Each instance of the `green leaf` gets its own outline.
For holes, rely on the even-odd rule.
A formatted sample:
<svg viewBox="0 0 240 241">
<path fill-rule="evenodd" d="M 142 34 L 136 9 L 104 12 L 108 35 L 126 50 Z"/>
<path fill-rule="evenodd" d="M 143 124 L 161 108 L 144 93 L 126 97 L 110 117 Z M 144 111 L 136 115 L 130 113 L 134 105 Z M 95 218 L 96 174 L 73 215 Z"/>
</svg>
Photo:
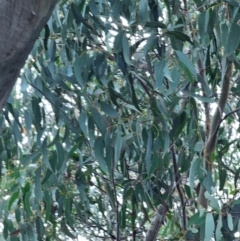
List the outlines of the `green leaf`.
<svg viewBox="0 0 240 241">
<path fill-rule="evenodd" d="M 237 186 L 237 182 L 239 178 L 240 172 L 240 167 L 236 170 L 234 178 L 234 184 L 236 188 Z"/>
<path fill-rule="evenodd" d="M 104 148 L 103 140 L 102 137 L 97 137 L 95 141 L 94 146 L 95 155 L 100 167 L 102 170 L 103 171 L 107 174 L 112 170 L 109 170 L 109 172 L 106 164 L 105 158 L 103 154 Z"/>
<path fill-rule="evenodd" d="M 14 192 L 11 196 L 8 202 L 8 210 L 11 210 L 12 205 L 19 197 L 19 191 L 15 192 Z"/>
<path fill-rule="evenodd" d="M 31 212 L 31 208 L 30 199 L 32 198 L 32 194 L 31 191 L 29 191 L 25 193 L 24 200 L 24 208 L 28 213 L 29 215 L 33 215 L 32 210 Z"/>
<path fill-rule="evenodd" d="M 61 222 L 61 231 L 66 235 L 72 239 L 76 239 L 76 236 L 69 231 L 69 229 L 66 224 L 64 220 L 64 218 Z"/>
<path fill-rule="evenodd" d="M 144 55 L 146 56 L 150 50 L 152 50 L 155 46 L 156 45 L 158 40 L 156 34 L 153 34 L 149 37 L 148 37 L 146 45 L 144 47 Z"/>
<path fill-rule="evenodd" d="M 98 9 L 96 3 L 96 1 L 94 0 L 90 0 L 89 3 L 89 7 L 94 16 L 97 16 L 99 14 Z"/>
<path fill-rule="evenodd" d="M 186 123 L 187 117 L 187 115 L 185 111 L 184 110 L 181 114 L 176 117 L 173 121 L 173 125 L 169 135 L 170 137 L 170 139 L 177 139 L 180 134 L 182 131 Z"/>
<path fill-rule="evenodd" d="M 219 180 L 220 178 L 219 182 L 220 180 L 220 185 L 219 190 L 223 190 L 227 177 L 227 171 L 225 169 L 221 169 L 220 171 L 219 169 Z M 235 176 L 236 178 L 236 175 Z"/>
<path fill-rule="evenodd" d="M 182 62 L 193 76 L 196 81 L 197 79 L 197 74 L 194 66 L 186 55 L 181 52 L 177 50 L 175 50 L 175 52 L 180 61 Z"/>
<path fill-rule="evenodd" d="M 48 51 L 49 59 L 51 62 L 55 62 L 56 52 L 56 43 L 53 39 L 52 41 L 51 39 Z"/>
<path fill-rule="evenodd" d="M 123 40 L 123 35 L 126 34 L 122 31 L 118 31 L 120 32 L 115 36 L 114 43 L 114 49 L 116 54 L 120 53 L 123 49 L 123 42 L 122 44 Z"/>
<path fill-rule="evenodd" d="M 148 6 L 147 1 L 143 0 L 140 0 L 139 5 L 139 14 L 140 22 L 144 25 L 146 23 L 148 15 Z"/>
<path fill-rule="evenodd" d="M 198 18 L 199 29 L 199 33 L 201 37 L 202 42 L 205 43 L 205 39 L 207 32 L 209 21 L 209 10 L 205 11 L 201 13 L 200 14 Z"/>
<path fill-rule="evenodd" d="M 3 222 L 4 227 L 3 228 L 3 236 L 5 239 L 6 241 L 8 237 L 8 220 L 6 217 Z"/>
<path fill-rule="evenodd" d="M 154 153 L 153 157 L 152 158 L 152 162 L 150 170 L 148 174 L 149 176 L 157 170 L 158 170 L 160 174 L 163 171 L 164 167 L 164 162 L 160 155 L 158 153 Z"/>
<path fill-rule="evenodd" d="M 208 191 L 206 191 L 204 195 L 206 199 L 207 199 L 211 202 L 209 204 L 214 210 L 219 211 L 220 209 L 218 202 L 218 200 L 210 195 Z"/>
<path fill-rule="evenodd" d="M 38 150 L 38 152 L 33 153 L 29 155 L 23 159 L 22 164 L 23 166 L 27 166 L 31 161 L 35 162 L 41 155 L 41 154 Z"/>
<path fill-rule="evenodd" d="M 34 118 L 35 123 L 34 123 L 37 129 L 39 129 L 41 126 L 41 113 L 39 103 L 40 105 L 41 100 L 39 98 L 33 97 L 32 102 L 32 107 Z"/>
<path fill-rule="evenodd" d="M 44 236 L 45 234 L 45 228 L 43 222 L 41 218 L 37 216 L 35 222 L 36 222 L 36 226 L 37 234 L 40 236 Z"/>
<path fill-rule="evenodd" d="M 123 33 L 122 38 L 122 46 L 124 59 L 127 64 L 130 65 L 130 58 L 129 60 L 130 53 L 130 49 L 128 40 L 126 36 L 126 33 Z"/>
<path fill-rule="evenodd" d="M 214 221 L 212 214 L 213 213 L 207 213 L 206 217 L 205 226 L 205 239 L 203 240 L 207 241 L 211 241 L 212 239 L 213 233 L 215 228 Z"/>
<path fill-rule="evenodd" d="M 48 40 L 50 36 L 50 30 L 48 24 L 46 24 L 44 28 L 45 30 L 45 35 L 43 41 L 45 50 L 47 51 L 48 49 Z"/>
<path fill-rule="evenodd" d="M 121 132 L 118 128 L 117 133 L 117 134 L 114 145 L 114 160 L 115 166 L 118 164 L 121 153 L 123 141 L 122 140 Z"/>
<path fill-rule="evenodd" d="M 119 116 L 118 112 L 112 107 L 112 106 L 105 102 L 101 102 L 101 110 L 107 115 L 114 118 L 120 117 Z"/>
<path fill-rule="evenodd" d="M 105 189 L 109 200 L 112 207 L 113 208 L 115 208 L 115 204 L 116 202 L 113 190 L 110 186 L 108 182 L 106 182 L 105 185 Z"/>
<path fill-rule="evenodd" d="M 221 241 L 221 235 L 222 221 L 222 216 L 220 213 L 218 220 L 215 232 L 215 235 L 216 241 Z"/>
<path fill-rule="evenodd" d="M 43 195 L 41 184 L 41 167 L 39 167 L 35 172 L 35 195 L 36 199 L 40 202 L 42 201 Z"/>
<path fill-rule="evenodd" d="M 147 147 L 145 160 L 146 164 L 146 169 L 148 174 L 150 173 L 151 165 L 152 165 L 151 161 L 152 151 L 152 147 L 153 137 L 152 132 L 150 129 L 148 133 Z"/>
<path fill-rule="evenodd" d="M 91 30 L 93 34 L 98 35 L 98 34 L 94 28 L 86 22 L 86 21 L 83 17 L 81 13 L 77 7 L 73 2 L 71 5 L 71 9 L 77 23 L 78 24 L 82 23 L 85 27 Z"/>
<path fill-rule="evenodd" d="M 53 141 L 47 145 L 48 148 L 56 144 L 56 143 L 59 139 L 59 130 L 57 130 L 57 132 L 54 138 L 53 137 Z M 47 140 L 46 139 L 46 141 L 47 141 Z M 44 149 L 44 148 L 43 147 L 43 149 Z"/>
<path fill-rule="evenodd" d="M 198 159 L 196 161 L 196 159 L 192 161 L 189 174 L 189 182 L 190 186 L 191 194 L 193 197 L 194 186 L 194 182 L 196 171 L 199 166 L 199 162 L 202 160 Z"/>
<path fill-rule="evenodd" d="M 74 226 L 75 221 L 72 216 L 71 214 L 72 212 L 72 200 L 70 198 L 66 197 L 64 200 L 64 205 L 65 203 L 64 207 L 66 220 L 69 226 L 72 227 Z"/>
<path fill-rule="evenodd" d="M 232 230 L 233 232 L 233 219 L 231 214 L 229 212 L 227 215 L 227 220 L 228 226 L 231 232 Z"/>
<path fill-rule="evenodd" d="M 89 58 L 87 54 L 85 53 L 83 54 L 75 60 L 73 68 L 74 68 L 74 73 L 77 80 L 79 84 L 83 87 L 85 87 L 86 83 L 86 82 L 83 77 L 83 72 L 84 68 L 86 65 L 86 64 L 89 60 Z"/>
<path fill-rule="evenodd" d="M 19 224 L 21 221 L 21 212 L 20 208 L 16 208 L 15 211 L 16 222 L 17 221 Z"/>
<path fill-rule="evenodd" d="M 46 190 L 44 190 L 44 196 L 45 206 L 46 204 L 45 209 L 45 222 L 47 222 L 49 220 L 51 208 L 51 204 L 49 192 Z"/>
<path fill-rule="evenodd" d="M 200 141 L 196 143 L 194 149 L 194 151 L 199 152 L 203 151 L 205 145 L 203 141 Z"/>
<path fill-rule="evenodd" d="M 154 69 L 156 81 L 156 88 L 157 88 L 162 92 L 160 93 L 164 93 L 164 89 L 163 84 L 164 75 L 163 71 L 167 63 L 166 60 L 162 60 L 160 61 L 155 65 Z"/>
<path fill-rule="evenodd" d="M 127 77 L 128 79 L 129 84 L 130 82 L 131 93 L 132 101 L 137 110 L 141 112 L 141 110 L 139 106 L 139 104 L 135 90 L 134 85 L 134 80 L 131 74 L 129 73 Z"/>
<path fill-rule="evenodd" d="M 167 31 L 164 33 L 168 36 L 173 36 L 177 39 L 182 41 L 186 41 L 192 44 L 193 44 L 193 43 L 188 35 L 185 34 L 179 31 Z"/>
<path fill-rule="evenodd" d="M 225 46 L 224 45 L 226 52 L 227 56 L 231 55 L 236 49 L 238 47 L 240 40 L 240 35 L 235 33 L 237 33 L 240 32 L 240 26 L 236 23 L 232 22 L 230 27 L 229 32 L 227 36 L 228 36 L 228 40 Z"/>
<path fill-rule="evenodd" d="M 92 108 L 92 112 L 95 123 L 103 135 L 104 134 L 105 134 L 107 130 L 102 116 L 98 111 L 96 108 Z"/>
<path fill-rule="evenodd" d="M 163 133 L 164 145 L 164 151 L 163 149 L 164 154 L 168 152 L 170 145 L 170 138 L 168 132 L 164 131 Z"/>
<path fill-rule="evenodd" d="M 86 138 L 87 137 L 88 137 L 87 121 L 87 114 L 84 112 L 83 111 L 80 115 L 79 120 L 79 124 L 82 131 Z"/>
<path fill-rule="evenodd" d="M 130 188 L 127 184 L 127 186 L 125 186 L 123 194 L 123 201 L 126 202 L 132 195 L 134 190 L 131 186 Z"/>
<path fill-rule="evenodd" d="M 147 22 L 145 25 L 145 27 L 155 28 L 159 28 L 166 29 L 167 27 L 165 24 L 159 21 L 154 21 L 150 22 Z"/>
<path fill-rule="evenodd" d="M 58 170 L 60 171 L 64 163 L 66 156 L 66 154 L 63 147 L 61 143 L 58 142 L 54 145 L 56 146 L 57 154 L 58 158 L 57 163 Z"/>
</svg>

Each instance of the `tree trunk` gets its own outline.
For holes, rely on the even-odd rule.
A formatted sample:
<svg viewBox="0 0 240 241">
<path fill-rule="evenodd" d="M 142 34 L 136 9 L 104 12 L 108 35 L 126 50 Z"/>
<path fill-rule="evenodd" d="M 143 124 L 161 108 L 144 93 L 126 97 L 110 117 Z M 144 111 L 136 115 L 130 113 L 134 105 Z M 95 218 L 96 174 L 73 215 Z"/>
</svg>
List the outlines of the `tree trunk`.
<svg viewBox="0 0 240 241">
<path fill-rule="evenodd" d="M 58 0 L 0 0 L 0 71 L 0 112 L 5 104 L 19 75 L 20 71 L 24 64 L 34 44 L 42 29 L 47 22 Z"/>
</svg>

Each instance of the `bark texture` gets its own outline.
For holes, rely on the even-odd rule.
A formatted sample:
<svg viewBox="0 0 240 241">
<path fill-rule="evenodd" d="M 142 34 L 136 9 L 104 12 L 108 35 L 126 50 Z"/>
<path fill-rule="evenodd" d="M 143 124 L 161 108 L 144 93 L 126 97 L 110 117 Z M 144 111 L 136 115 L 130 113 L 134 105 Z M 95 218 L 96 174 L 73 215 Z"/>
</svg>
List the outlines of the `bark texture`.
<svg viewBox="0 0 240 241">
<path fill-rule="evenodd" d="M 34 44 L 42 29 L 47 22 L 58 0 L 0 0 L 0 71 L 0 112 L 5 104 L 19 75 L 20 71 L 24 64 Z"/>
</svg>

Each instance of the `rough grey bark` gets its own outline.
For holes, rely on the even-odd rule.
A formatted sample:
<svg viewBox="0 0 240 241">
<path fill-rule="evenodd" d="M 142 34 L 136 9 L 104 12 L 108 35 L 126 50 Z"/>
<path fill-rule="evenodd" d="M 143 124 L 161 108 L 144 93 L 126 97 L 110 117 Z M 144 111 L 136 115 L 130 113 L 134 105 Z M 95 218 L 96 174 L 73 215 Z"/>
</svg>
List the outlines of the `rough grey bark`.
<svg viewBox="0 0 240 241">
<path fill-rule="evenodd" d="M 19 75 L 20 71 L 24 64 L 34 44 L 42 29 L 47 22 L 58 0 L 0 0 L 0 71 L 0 112 L 5 104 Z"/>
</svg>

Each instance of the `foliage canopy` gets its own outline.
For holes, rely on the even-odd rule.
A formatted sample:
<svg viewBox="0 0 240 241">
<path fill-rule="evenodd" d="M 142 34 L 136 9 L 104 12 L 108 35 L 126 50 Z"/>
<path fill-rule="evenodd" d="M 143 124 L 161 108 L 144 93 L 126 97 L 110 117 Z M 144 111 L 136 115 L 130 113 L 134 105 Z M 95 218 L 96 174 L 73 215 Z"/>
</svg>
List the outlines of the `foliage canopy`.
<svg viewBox="0 0 240 241">
<path fill-rule="evenodd" d="M 239 99 L 240 83 L 239 79 L 240 3 L 234 0 L 223 1 L 113 0 L 66 0 L 59 3 L 37 41 L 21 74 L 21 79 L 0 116 L 0 150 L 1 186 L 0 215 L 3 221 L 3 237 L 7 240 L 55 240 L 74 239 L 79 235 L 84 235 L 90 240 L 145 240 L 153 240 L 151 234 L 156 231 L 158 240 L 234 240 L 240 228 L 240 206 L 238 178 L 240 173 L 239 156 Z"/>
</svg>

